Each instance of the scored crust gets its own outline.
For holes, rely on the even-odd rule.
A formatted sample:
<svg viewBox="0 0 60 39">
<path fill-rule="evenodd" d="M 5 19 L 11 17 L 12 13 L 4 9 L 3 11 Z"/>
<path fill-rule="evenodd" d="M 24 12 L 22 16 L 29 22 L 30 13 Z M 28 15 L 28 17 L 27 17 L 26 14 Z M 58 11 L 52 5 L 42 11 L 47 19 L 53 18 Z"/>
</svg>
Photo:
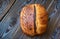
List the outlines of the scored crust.
<svg viewBox="0 0 60 39">
<path fill-rule="evenodd" d="M 24 7 L 23 8 L 20 15 L 20 24 L 23 32 L 27 34 L 27 35 L 34 36 L 35 35 L 44 33 L 46 31 L 48 20 L 48 14 L 44 7 L 39 4 L 30 4 Z M 35 5 L 36 11 L 36 16 L 33 14 L 35 14 L 34 7 Z M 34 29 L 35 26 L 36 25 L 36 29 Z M 33 18 L 36 17 L 36 20 Z M 34 21 L 35 23 L 35 24 L 34 26 Z M 35 31 L 37 32 L 34 32 Z"/>
</svg>

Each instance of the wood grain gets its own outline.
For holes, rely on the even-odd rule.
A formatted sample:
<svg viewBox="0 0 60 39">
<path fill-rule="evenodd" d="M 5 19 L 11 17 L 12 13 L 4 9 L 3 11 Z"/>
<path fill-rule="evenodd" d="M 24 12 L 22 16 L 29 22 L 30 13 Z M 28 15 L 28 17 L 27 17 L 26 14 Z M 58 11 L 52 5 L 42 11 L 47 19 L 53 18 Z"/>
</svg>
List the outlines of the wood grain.
<svg viewBox="0 0 60 39">
<path fill-rule="evenodd" d="M 59 20 L 60 20 L 60 11 L 59 11 L 60 9 L 55 12 L 55 13 L 53 13 L 55 9 L 55 2 L 52 4 L 52 6 L 49 8 L 49 10 L 47 10 L 51 12 L 51 15 L 49 15 L 50 16 L 50 19 L 48 23 L 48 27 L 46 33 L 44 33 L 43 35 L 39 35 L 39 36 L 34 36 L 35 37 L 28 36 L 22 32 L 21 28 L 20 28 L 20 19 L 19 19 L 20 17 L 19 16 L 20 16 L 20 12 L 22 8 L 27 4 L 31 4 L 34 3 L 34 0 L 33 1 L 24 0 L 22 1 L 22 0 L 16 0 L 13 6 L 10 8 L 10 10 L 7 12 L 6 16 L 2 19 L 2 21 L 0 22 L 0 35 L 2 36 L 0 37 L 1 39 L 52 39 L 53 38 L 54 39 L 55 38 L 55 39 L 58 39 L 58 36 L 59 35 L 58 32 L 60 33 L 59 31 L 56 31 L 57 28 L 59 28 L 60 29 L 59 27 L 60 27 L 60 21 Z M 39 1 L 37 0 L 37 1 L 35 1 L 35 3 L 38 3 L 41 4 L 46 7 L 45 8 L 47 8 L 49 4 L 51 3 L 51 1 L 46 1 L 46 3 L 44 2 L 44 3 L 40 2 L 41 0 Z M 56 34 L 53 35 L 53 33 L 55 33 L 56 32 Z M 8 29 L 8 31 L 6 31 Z M 47 4 L 47 3 L 49 3 Z M 4 34 L 4 33 L 6 33 Z M 27 2 L 28 1 L 28 2 Z M 54 8 L 53 7 L 54 7 Z M 52 9 L 51 8 L 52 8 Z M 50 9 L 51 9 L 51 10 Z M 53 11 L 52 11 L 53 10 Z M 54 32 L 55 31 L 55 32 Z M 57 35 L 56 35 L 57 34 Z M 57 37 L 56 37 L 57 36 Z"/>
<path fill-rule="evenodd" d="M 14 3 L 15 0 L 8 0 L 8 1 L 7 0 L 2 0 L 2 3 L 1 4 L 2 4 L 1 6 L 2 8 L 1 9 L 4 7 L 4 9 L 2 10 L 2 12 L 0 11 L 0 22 L 4 17 L 12 6 Z M 8 2 L 7 5 L 6 4 L 3 5 L 4 1 Z M 6 5 L 6 7 L 4 5 Z M 1 0 L 0 0 L 1 1 Z M 3 5 L 3 6 L 2 5 Z"/>
</svg>

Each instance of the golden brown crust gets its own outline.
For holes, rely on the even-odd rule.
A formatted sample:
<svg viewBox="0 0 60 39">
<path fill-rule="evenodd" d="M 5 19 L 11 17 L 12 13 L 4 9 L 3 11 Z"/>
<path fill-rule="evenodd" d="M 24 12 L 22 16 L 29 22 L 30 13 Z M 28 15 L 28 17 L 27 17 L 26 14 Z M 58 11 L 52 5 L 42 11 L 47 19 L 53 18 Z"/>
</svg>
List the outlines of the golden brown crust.
<svg viewBox="0 0 60 39">
<path fill-rule="evenodd" d="M 20 16 L 20 24 L 23 31 L 25 33 L 28 35 L 33 36 L 37 34 L 41 34 L 45 32 L 47 27 L 48 19 L 48 14 L 44 7 L 39 4 L 32 4 L 25 6 L 22 10 Z M 36 9 L 36 20 L 34 18 L 34 13 L 35 15 L 34 10 L 34 5 Z M 36 33 L 33 31 L 35 31 L 34 28 L 34 20 L 35 20 L 36 28 Z"/>
<path fill-rule="evenodd" d="M 36 30 L 37 34 L 41 34 L 45 32 L 47 27 L 48 19 L 48 14 L 45 9 L 44 7 L 39 4 L 35 4 L 36 8 L 36 25 L 37 29 Z"/>
</svg>

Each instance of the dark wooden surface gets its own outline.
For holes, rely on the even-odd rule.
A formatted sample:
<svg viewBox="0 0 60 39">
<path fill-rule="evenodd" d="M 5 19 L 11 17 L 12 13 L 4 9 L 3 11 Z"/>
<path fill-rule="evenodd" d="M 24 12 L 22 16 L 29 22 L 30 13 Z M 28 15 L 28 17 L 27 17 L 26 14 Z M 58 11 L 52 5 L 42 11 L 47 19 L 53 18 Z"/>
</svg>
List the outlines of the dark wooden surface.
<svg viewBox="0 0 60 39">
<path fill-rule="evenodd" d="M 11 4 L 8 4 L 7 7 L 5 11 L 3 11 L 4 13 L 2 13 L 2 15 L 0 15 L 0 20 L 1 18 L 4 18 L 0 21 L 0 39 L 60 39 L 60 1 L 59 0 L 50 0 L 49 2 L 48 0 L 43 0 L 43 1 L 42 0 L 10 0 L 11 1 Z M 19 16 L 20 16 L 20 12 L 24 6 L 28 4 L 33 4 L 33 3 L 37 3 L 43 5 L 46 9 L 48 11 L 49 17 L 50 19 L 48 23 L 48 27 L 46 33 L 42 35 L 39 35 L 39 36 L 34 36 L 34 37 L 28 36 L 26 34 L 23 33 L 20 27 L 20 19 Z M 6 13 L 8 13 L 6 14 Z M 2 15 L 4 15 L 2 16 Z M 4 16 L 4 17 L 3 17 Z"/>
<path fill-rule="evenodd" d="M 15 0 L 0 0 L 1 4 L 0 2 L 0 22 L 2 20 L 9 10 L 12 6 L 14 4 Z"/>
</svg>

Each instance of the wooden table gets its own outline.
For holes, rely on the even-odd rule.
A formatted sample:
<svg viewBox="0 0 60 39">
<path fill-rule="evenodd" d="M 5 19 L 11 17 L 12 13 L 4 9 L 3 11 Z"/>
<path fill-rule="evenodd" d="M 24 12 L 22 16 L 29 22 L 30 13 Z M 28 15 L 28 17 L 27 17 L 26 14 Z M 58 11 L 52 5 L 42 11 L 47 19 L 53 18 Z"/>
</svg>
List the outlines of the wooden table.
<svg viewBox="0 0 60 39">
<path fill-rule="evenodd" d="M 0 11 L 1 12 L 0 17 L 0 39 L 60 39 L 60 33 L 59 35 L 60 31 L 60 4 L 59 0 L 42 0 L 44 1 L 40 0 L 8 0 L 8 1 L 8 3 L 7 3 L 5 8 L 3 8 L 5 9 L 1 11 L 3 12 Z M 28 4 L 32 4 L 36 3 L 43 5 L 46 9 L 48 11 L 49 17 L 48 27 L 46 33 L 42 35 L 38 36 L 33 36 L 35 37 L 28 36 L 22 32 L 21 28 L 20 27 L 20 20 L 19 22 L 20 18 L 19 15 L 20 17 L 20 12 L 23 7 Z M 3 1 L 1 0 L 2 2 L 5 1 L 7 1 L 7 0 L 3 0 Z M 1 9 L 1 8 L 0 7 L 0 9 Z"/>
</svg>

